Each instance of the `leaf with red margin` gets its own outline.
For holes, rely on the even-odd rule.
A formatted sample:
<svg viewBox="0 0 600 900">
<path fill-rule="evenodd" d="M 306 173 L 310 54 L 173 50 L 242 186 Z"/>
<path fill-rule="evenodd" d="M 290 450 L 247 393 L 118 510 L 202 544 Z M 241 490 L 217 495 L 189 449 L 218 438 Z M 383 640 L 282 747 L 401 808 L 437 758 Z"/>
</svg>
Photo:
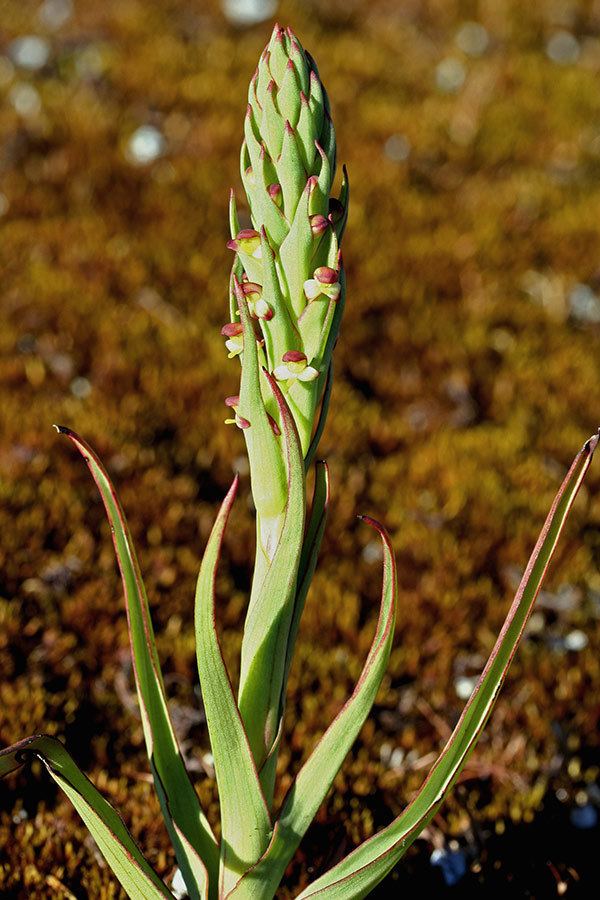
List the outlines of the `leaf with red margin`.
<svg viewBox="0 0 600 900">
<path fill-rule="evenodd" d="M 358 900 L 366 895 L 387 875 L 433 817 L 445 799 L 479 737 L 490 714 L 522 635 L 572 505 L 588 469 L 599 439 L 597 434 L 587 442 L 576 457 L 556 496 L 526 569 L 502 629 L 478 683 L 449 740 L 417 796 L 401 815 L 309 886 L 299 895 L 298 900 L 313 897 L 325 897 L 337 900 Z"/>
<path fill-rule="evenodd" d="M 265 370 L 264 375 L 277 403 L 280 417 L 288 486 L 281 530 L 272 560 L 257 591 L 253 590 L 246 620 L 242 645 L 239 705 L 257 764 L 260 772 L 278 734 L 288 639 L 293 614 L 298 568 L 302 547 L 305 517 L 305 479 L 304 466 L 297 429 L 291 412 L 275 379 Z M 269 803 L 272 786 L 270 769 L 260 778 Z"/>
<path fill-rule="evenodd" d="M 207 723 L 209 731 L 221 809 L 221 866 L 219 896 L 223 895 L 248 868 L 253 865 L 263 852 L 268 842 L 271 830 L 271 822 L 255 763 L 219 645 L 215 621 L 215 580 L 225 529 L 238 486 L 237 475 L 222 504 L 204 552 L 196 589 L 195 622 L 197 662 Z"/>
<path fill-rule="evenodd" d="M 351 696 L 329 727 L 300 771 L 285 799 L 273 831 L 273 836 L 265 853 L 256 866 L 239 881 L 228 897 L 258 900 L 273 896 L 287 866 L 316 813 L 370 711 L 386 669 L 393 641 L 397 598 L 396 568 L 390 540 L 384 528 L 374 520 L 366 516 L 362 519 L 378 531 L 382 540 L 384 554 L 381 604 L 375 635 L 364 668 Z"/>
<path fill-rule="evenodd" d="M 192 900 L 200 900 L 204 887 L 197 883 L 197 861 L 177 835 L 179 830 L 204 861 L 210 884 L 210 895 L 214 897 L 218 878 L 219 850 L 209 825 L 201 809 L 199 800 L 185 768 L 169 714 L 147 597 L 139 565 L 123 509 L 106 470 L 92 448 L 74 432 L 62 426 L 54 426 L 69 438 L 84 458 L 99 490 L 110 525 L 117 559 L 123 583 L 134 672 L 148 754 L 165 822 L 175 849 L 179 865 Z"/>
<path fill-rule="evenodd" d="M 68 796 L 90 832 L 109 866 L 129 896 L 146 900 L 164 900 L 173 896 L 166 886 L 145 859 L 118 813 L 99 792 L 75 763 L 61 742 L 55 738 L 44 735 L 34 735 L 0 751 L 0 778 L 17 770 L 35 756 L 41 761 L 50 775 Z"/>
</svg>

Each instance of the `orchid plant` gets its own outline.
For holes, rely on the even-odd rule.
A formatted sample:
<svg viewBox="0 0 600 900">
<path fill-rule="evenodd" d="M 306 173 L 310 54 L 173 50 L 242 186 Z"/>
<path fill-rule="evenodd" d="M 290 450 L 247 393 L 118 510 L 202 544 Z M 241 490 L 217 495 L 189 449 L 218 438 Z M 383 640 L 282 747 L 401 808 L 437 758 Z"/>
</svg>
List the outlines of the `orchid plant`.
<svg viewBox="0 0 600 900">
<path fill-rule="evenodd" d="M 327 464 L 313 461 L 327 415 L 332 379 L 332 356 L 344 307 L 345 281 L 340 247 L 348 214 L 348 180 L 345 170 L 339 198 L 331 196 L 336 166 L 336 143 L 328 99 L 315 63 L 291 30 L 276 26 L 250 84 L 241 155 L 241 174 L 253 227 L 241 229 L 233 192 L 230 203 L 231 250 L 235 253 L 230 280 L 230 320 L 222 330 L 228 355 L 241 361 L 240 394 L 225 400 L 246 441 L 257 528 L 255 567 L 242 641 L 239 687 L 236 697 L 222 656 L 215 621 L 215 578 L 224 532 L 238 486 L 237 476 L 225 497 L 206 547 L 197 583 L 195 613 L 198 669 L 220 801 L 220 839 L 216 840 L 186 769 L 170 717 L 144 585 L 125 516 L 107 471 L 90 446 L 69 429 L 60 426 L 84 458 L 99 489 L 110 524 L 124 588 L 134 672 L 151 772 L 187 894 L 194 900 L 267 900 L 275 895 L 287 867 L 367 717 L 380 686 L 393 642 L 397 595 L 394 555 L 386 529 L 368 516 L 362 520 L 379 533 L 383 547 L 383 583 L 378 622 L 364 668 L 351 696 L 308 756 L 278 809 L 274 802 L 287 682 L 301 617 L 323 536 L 329 496 Z M 442 804 L 485 725 L 523 632 L 563 527 L 598 442 L 597 434 L 577 454 L 556 496 L 496 644 L 455 729 L 417 796 L 398 817 L 305 888 L 298 897 L 363 898 L 391 871 Z M 149 864 L 120 817 L 77 766 L 63 745 L 54 737 L 34 735 L 0 752 L 0 775 L 11 773 L 36 756 L 74 804 L 116 877 L 130 897 L 156 900 L 174 895 Z M 307 473 L 314 468 L 314 490 L 307 504 Z"/>
</svg>

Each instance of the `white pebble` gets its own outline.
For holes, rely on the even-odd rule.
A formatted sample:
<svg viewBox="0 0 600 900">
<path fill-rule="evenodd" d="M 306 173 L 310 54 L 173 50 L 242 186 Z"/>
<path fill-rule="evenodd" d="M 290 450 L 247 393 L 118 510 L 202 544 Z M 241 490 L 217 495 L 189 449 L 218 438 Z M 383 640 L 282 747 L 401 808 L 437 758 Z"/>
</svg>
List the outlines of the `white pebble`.
<svg viewBox="0 0 600 900">
<path fill-rule="evenodd" d="M 71 380 L 70 389 L 72 394 L 79 399 L 84 399 L 88 397 L 91 392 L 92 388 L 91 384 L 87 378 L 79 376 Z"/>
<path fill-rule="evenodd" d="M 478 677 L 470 676 L 472 677 L 460 676 L 455 681 L 455 690 L 458 698 L 465 701 L 470 698 L 477 683 Z"/>
<path fill-rule="evenodd" d="M 34 71 L 38 70 L 44 67 L 48 61 L 50 54 L 50 47 L 47 41 L 37 36 L 29 35 L 13 40 L 9 47 L 9 54 L 15 65 L 27 70 Z"/>
<path fill-rule="evenodd" d="M 572 631 L 565 637 L 564 642 L 565 649 L 576 652 L 583 650 L 588 645 L 588 639 L 586 634 L 580 630 L 576 629 Z"/>
<path fill-rule="evenodd" d="M 488 33 L 484 26 L 479 23 L 472 21 L 468 21 L 461 26 L 456 34 L 455 41 L 458 47 L 469 56 L 475 57 L 479 57 L 483 55 L 489 46 L 489 38 Z"/>
<path fill-rule="evenodd" d="M 580 52 L 580 47 L 579 43 L 572 33 L 564 30 L 560 30 L 553 35 L 548 41 L 546 45 L 546 54 L 551 61 L 561 65 L 568 65 L 576 63 L 579 58 Z"/>
<path fill-rule="evenodd" d="M 461 61 L 454 57 L 447 57 L 437 65 L 435 78 L 437 87 L 444 93 L 457 93 L 464 83 L 466 78 L 466 71 L 465 67 Z"/>
<path fill-rule="evenodd" d="M 387 157 L 394 162 L 403 162 L 407 160 L 410 154 L 411 147 L 410 143 L 406 137 L 400 134 L 393 134 L 386 140 L 384 147 L 384 152 Z"/>
<path fill-rule="evenodd" d="M 17 82 L 12 87 L 9 93 L 9 100 L 16 112 L 21 116 L 25 118 L 32 117 L 38 114 L 41 109 L 41 99 L 39 93 L 32 85 L 22 82 Z"/>
<path fill-rule="evenodd" d="M 130 138 L 127 147 L 127 154 L 130 160 L 136 164 L 140 165 L 144 165 L 154 161 L 164 153 L 166 144 L 164 137 L 158 129 L 150 125 L 143 125 L 136 130 Z"/>
<path fill-rule="evenodd" d="M 569 303 L 571 315 L 576 319 L 580 321 L 595 324 L 600 323 L 600 299 L 592 289 L 588 285 L 579 283 L 571 289 L 569 296 Z"/>
<path fill-rule="evenodd" d="M 225 15 L 232 24 L 242 26 L 250 26 L 264 21 L 272 17 L 276 12 L 278 4 L 276 0 L 223 0 L 223 8 Z"/>
<path fill-rule="evenodd" d="M 176 900 L 183 900 L 189 896 L 184 878 L 180 869 L 177 868 L 171 883 L 171 890 Z"/>
<path fill-rule="evenodd" d="M 72 0 L 44 0 L 38 12 L 38 17 L 41 23 L 47 27 L 54 30 L 59 28 L 67 22 L 71 17 L 73 13 L 73 5 Z"/>
</svg>

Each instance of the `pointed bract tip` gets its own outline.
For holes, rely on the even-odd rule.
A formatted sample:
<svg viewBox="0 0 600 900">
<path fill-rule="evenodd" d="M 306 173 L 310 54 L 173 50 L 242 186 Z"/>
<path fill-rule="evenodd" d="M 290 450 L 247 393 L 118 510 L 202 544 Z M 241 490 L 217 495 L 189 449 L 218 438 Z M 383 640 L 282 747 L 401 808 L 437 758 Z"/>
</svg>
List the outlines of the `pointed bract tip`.
<svg viewBox="0 0 600 900">
<path fill-rule="evenodd" d="M 600 441 L 600 427 L 596 433 L 597 434 L 592 435 L 585 444 L 583 449 L 592 456 L 597 448 Z"/>
<path fill-rule="evenodd" d="M 289 121 L 290 120 L 286 120 L 285 125 L 285 130 L 287 134 L 294 135 L 294 129 Z"/>
<path fill-rule="evenodd" d="M 267 91 L 271 94 L 273 94 L 277 89 L 277 85 L 274 79 L 271 79 L 268 84 L 267 87 Z"/>
<path fill-rule="evenodd" d="M 310 194 L 314 191 L 318 184 L 318 177 L 313 175 L 309 177 L 307 181 L 305 190 Z"/>
<path fill-rule="evenodd" d="M 53 423 L 52 427 L 60 434 L 70 435 L 71 434 L 71 430 L 67 427 L 59 424 Z"/>
<path fill-rule="evenodd" d="M 300 94 L 301 104 L 305 106 L 309 106 L 309 102 L 304 91 L 301 90 Z"/>
</svg>

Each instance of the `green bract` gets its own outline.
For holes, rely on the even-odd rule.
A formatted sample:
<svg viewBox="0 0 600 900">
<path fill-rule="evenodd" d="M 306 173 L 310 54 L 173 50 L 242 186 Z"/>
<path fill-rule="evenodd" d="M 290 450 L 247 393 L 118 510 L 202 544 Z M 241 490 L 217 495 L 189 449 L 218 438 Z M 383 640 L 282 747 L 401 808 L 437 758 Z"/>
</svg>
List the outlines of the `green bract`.
<svg viewBox="0 0 600 900">
<path fill-rule="evenodd" d="M 397 595 L 394 551 L 384 528 L 368 516 L 362 519 L 382 537 L 383 581 L 379 616 L 373 641 L 355 689 L 300 769 L 275 816 L 273 802 L 287 680 L 300 621 L 323 536 L 329 499 L 329 476 L 325 462 L 315 463 L 313 496 L 307 504 L 306 479 L 325 421 L 331 388 L 331 356 L 343 308 L 345 286 L 339 246 L 347 216 L 348 192 L 345 176 L 339 201 L 330 197 L 335 170 L 335 138 L 326 94 L 314 63 L 290 30 L 276 27 L 251 82 L 242 150 L 242 174 L 254 228 L 240 230 L 233 197 L 230 212 L 234 261 L 230 285 L 230 321 L 223 329 L 229 356 L 241 359 L 240 394 L 225 400 L 246 439 L 257 519 L 256 561 L 242 643 L 239 690 L 236 698 L 221 652 L 215 621 L 215 579 L 224 532 L 237 489 L 237 477 L 224 500 L 205 549 L 197 584 L 195 608 L 197 663 L 221 806 L 220 841 L 216 841 L 185 768 L 170 717 L 143 580 L 122 507 L 106 470 L 90 446 L 67 428 L 60 427 L 83 456 L 98 487 L 109 520 L 124 589 L 134 672 L 150 766 L 164 817 L 188 894 L 194 900 L 269 900 L 275 895 L 286 869 L 368 715 L 380 687 L 393 642 Z M 566 520 L 599 440 L 596 434 L 577 455 L 558 492 L 490 658 L 444 750 L 412 803 L 390 824 L 307 887 L 298 897 L 362 898 L 390 872 L 445 799 L 485 725 L 516 649 Z M 78 810 L 115 875 L 133 900 L 172 897 L 172 893 L 148 864 L 119 816 L 83 774 L 57 739 L 37 734 L 0 752 L 0 777 L 38 757 Z"/>
</svg>

